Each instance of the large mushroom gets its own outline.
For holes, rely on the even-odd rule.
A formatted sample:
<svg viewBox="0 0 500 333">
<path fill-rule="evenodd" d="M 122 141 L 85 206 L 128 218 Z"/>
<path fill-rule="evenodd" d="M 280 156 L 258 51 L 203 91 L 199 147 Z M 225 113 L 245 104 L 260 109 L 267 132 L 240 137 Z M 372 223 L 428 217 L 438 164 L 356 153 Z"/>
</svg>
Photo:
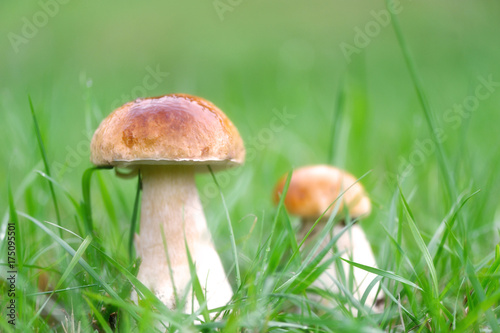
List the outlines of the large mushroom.
<svg viewBox="0 0 500 333">
<path fill-rule="evenodd" d="M 301 217 L 301 226 L 298 237 L 302 240 L 322 214 L 323 217 L 305 242 L 306 245 L 315 240 L 315 236 L 321 232 L 332 213 L 338 208 L 339 216 L 345 216 L 346 211 L 352 219 L 358 219 L 369 215 L 371 211 L 371 204 L 361 184 L 350 174 L 337 168 L 326 165 L 313 165 L 304 167 L 294 170 L 284 202 L 286 209 L 290 213 Z M 376 262 L 370 245 L 361 227 L 356 223 L 338 239 L 336 243 L 337 249 L 343 253 L 342 257 L 367 266 L 376 267 Z M 357 268 L 353 268 L 354 282 L 354 295 L 357 299 L 361 299 L 364 293 L 376 275 Z M 315 282 L 314 285 L 326 290 L 339 290 L 331 277 L 338 277 L 332 264 Z M 375 305 L 375 310 L 380 310 L 383 297 L 381 293 L 377 296 L 378 283 L 370 292 L 366 300 L 367 306 Z M 273 194 L 273 200 L 277 205 L 283 190 L 288 175 L 284 175 L 276 184 Z M 334 226 L 333 235 L 337 234 L 344 227 L 341 223 Z M 329 234 L 322 244 L 323 248 L 330 240 L 333 234 Z M 344 272 L 350 272 L 350 266 L 343 261 Z"/>
<path fill-rule="evenodd" d="M 173 94 L 152 98 L 142 98 L 125 104 L 104 119 L 94 134 L 91 144 L 91 161 L 98 166 L 126 167 L 139 170 L 142 178 L 142 197 L 139 235 L 136 239 L 136 250 L 142 259 L 137 278 L 155 293 L 159 299 L 171 309 L 179 308 L 175 295 L 181 296 L 189 293 L 183 310 L 200 307 L 198 303 L 191 304 L 191 276 L 185 241 L 196 266 L 196 272 L 207 299 L 207 308 L 215 308 L 227 304 L 233 293 L 209 232 L 195 183 L 195 172 L 208 170 L 207 165 L 217 170 L 239 165 L 244 162 L 245 150 L 242 140 L 236 128 L 223 112 L 210 102 L 201 98 L 184 94 Z"/>
</svg>

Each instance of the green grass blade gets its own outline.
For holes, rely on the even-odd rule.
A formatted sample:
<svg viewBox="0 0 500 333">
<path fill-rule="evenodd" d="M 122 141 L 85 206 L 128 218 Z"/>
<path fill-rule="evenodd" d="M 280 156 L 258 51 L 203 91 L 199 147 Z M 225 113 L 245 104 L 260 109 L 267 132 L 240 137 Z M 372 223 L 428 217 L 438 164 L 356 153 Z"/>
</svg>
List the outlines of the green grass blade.
<svg viewBox="0 0 500 333">
<path fill-rule="evenodd" d="M 500 273 L 496 272 L 500 270 L 500 244 L 498 244 L 495 249 L 494 254 L 494 258 L 490 265 L 490 266 L 485 274 L 486 277 L 492 277 L 490 278 L 486 278 L 482 281 L 482 285 L 484 289 L 489 289 L 488 287 L 492 284 L 494 289 L 498 289 L 498 285 L 500 284 L 499 274 Z"/>
<path fill-rule="evenodd" d="M 402 31 L 397 15 L 391 10 L 389 10 L 391 17 L 391 22 L 408 69 L 415 89 L 429 128 L 430 133 L 437 148 L 438 163 L 440 167 L 440 170 L 444 178 L 447 191 L 450 198 L 450 202 L 454 202 L 457 197 L 456 185 L 449 167 L 442 143 L 439 137 L 432 110 L 429 103 L 421 80 L 418 74 L 415 63 L 411 55 L 411 53 L 404 37 Z M 391 7 L 391 0 L 386 0 L 386 6 Z"/>
<path fill-rule="evenodd" d="M 8 323 L 7 320 L 10 320 L 10 318 L 6 319 L 3 318 L 6 316 L 1 316 L 0 319 L 0 327 L 2 330 L 2 332 L 9 333 L 14 333 L 15 331 L 15 326 Z"/>
<path fill-rule="evenodd" d="M 345 305 L 342 303 L 342 307 L 346 306 L 345 316 L 352 316 L 352 312 L 351 308 L 353 307 L 355 309 L 374 325 L 375 321 L 373 317 L 369 315 L 366 307 L 362 305 L 358 299 L 353 295 L 352 290 L 345 286 L 344 284 L 337 280 L 333 280 L 339 290 L 343 295 L 347 301 Z"/>
<path fill-rule="evenodd" d="M 174 297 L 174 299 L 176 303 L 178 308 L 183 308 L 183 303 L 182 305 L 178 296 L 176 285 L 174 279 L 174 274 L 171 263 L 169 251 L 168 253 L 168 247 L 166 242 L 164 229 L 163 224 L 160 225 L 162 241 L 166 258 L 170 277 L 170 281 L 172 285 Z"/>
<path fill-rule="evenodd" d="M 409 267 L 411 268 L 413 273 L 418 280 L 418 275 L 415 270 L 414 266 L 410 260 L 410 259 L 399 243 L 397 241 L 390 233 L 385 226 L 381 225 L 382 229 L 386 234 L 390 241 L 394 246 L 397 250 L 396 253 L 398 253 L 400 260 L 404 259 L 408 266 Z M 397 267 L 399 270 L 400 265 L 396 265 L 396 269 Z"/>
<path fill-rule="evenodd" d="M 439 291 L 438 280 L 436 270 L 434 265 L 433 260 L 423 239 L 414 221 L 414 217 L 403 193 L 399 186 L 400 194 L 403 204 L 404 210 L 407 216 L 407 221 L 410 228 L 412 234 L 416 242 L 418 247 L 424 258 L 429 270 L 429 273 L 431 277 L 433 295 L 436 300 L 439 296 Z"/>
<path fill-rule="evenodd" d="M 78 286 L 74 287 L 70 287 L 62 289 L 56 289 L 52 291 L 38 292 L 30 294 L 28 294 L 25 296 L 32 297 L 36 297 L 42 295 L 46 295 L 54 293 L 55 294 L 68 292 L 70 291 L 83 289 L 95 287 L 99 286 L 99 284 L 90 284 L 88 285 Z"/>
<path fill-rule="evenodd" d="M 467 260 L 465 269 L 470 282 L 474 289 L 475 294 L 476 294 L 479 301 L 481 302 L 479 306 L 480 309 L 483 309 L 482 304 L 483 306 L 487 305 L 491 306 L 487 298 L 486 293 L 481 284 L 477 276 L 474 268 L 471 262 Z M 498 324 L 497 320 L 491 308 L 487 307 L 483 310 L 487 320 L 489 324 L 492 331 L 497 333 L 500 332 L 500 328 Z M 498 297 L 498 293 L 495 296 L 496 299 Z"/>
<path fill-rule="evenodd" d="M 267 242 L 264 254 L 263 265 L 263 270 L 268 271 L 270 267 L 269 254 L 271 251 L 271 246 L 274 235 L 278 221 L 280 213 L 284 205 L 284 201 L 287 193 L 292 176 L 294 170 L 290 170 L 287 176 L 284 187 L 281 194 L 279 202 L 277 206 L 276 211 L 273 222 L 271 231 L 269 236 Z M 297 249 L 292 257 L 287 264 L 286 267 L 291 263 L 295 254 L 298 254 L 298 247 Z"/>
<path fill-rule="evenodd" d="M 384 277 L 379 275 L 371 281 L 363 293 L 361 298 L 360 301 L 361 304 L 365 305 L 369 295 L 375 286 L 382 280 L 382 278 Z M 375 299 L 377 299 L 380 291 L 380 287 L 379 290 L 375 290 L 377 291 Z"/>
<path fill-rule="evenodd" d="M 28 95 L 29 104 L 33 121 L 38 144 L 42 158 L 45 169 L 46 174 L 50 177 L 51 173 L 45 148 L 36 116 L 31 98 Z M 56 220 L 58 225 L 61 226 L 61 219 L 56 194 L 52 183 L 49 181 L 49 188 L 51 195 L 56 215 Z M 60 236 L 62 239 L 62 232 L 63 231 L 59 230 Z"/>
<path fill-rule="evenodd" d="M 14 230 L 15 236 L 15 242 L 16 246 L 15 255 L 11 256 L 8 250 L 7 253 L 9 254 L 7 259 L 12 258 L 17 258 L 17 262 L 13 265 L 17 265 L 19 270 L 23 270 L 24 260 L 24 253 L 23 251 L 24 245 L 21 231 L 19 221 L 16 210 L 12 192 L 10 183 L 10 179 L 8 182 L 8 190 L 9 212 L 9 225 L 11 222 L 14 224 L 15 232 Z M 7 250 L 8 242 L 9 238 L 12 236 L 7 229 L 5 241 L 6 245 L 5 245 Z M 8 261 L 7 264 L 11 264 Z"/>
<path fill-rule="evenodd" d="M 103 204 L 110 222 L 111 226 L 116 230 L 120 229 L 115 209 L 110 193 L 100 173 L 98 173 L 96 179 L 97 177 L 99 191 L 101 195 Z"/>
<path fill-rule="evenodd" d="M 82 176 L 82 190 L 83 200 L 81 204 L 82 213 L 83 217 L 86 234 L 92 234 L 94 229 L 93 228 L 93 224 L 91 204 L 91 198 L 90 194 L 91 184 L 91 180 L 93 172 L 100 169 L 109 169 L 113 167 L 92 167 L 85 170 Z"/>
<path fill-rule="evenodd" d="M 317 249 L 313 249 L 311 255 L 310 253 L 311 260 L 305 260 L 301 266 L 295 274 L 282 284 L 278 287 L 274 289 L 274 292 L 280 292 L 284 290 L 288 290 L 292 286 L 294 281 L 298 279 L 298 277 L 303 276 L 304 272 L 308 275 L 318 266 L 323 259 L 331 250 L 341 236 L 352 226 L 354 222 L 347 225 L 341 230 L 331 238 L 331 239 L 318 253 Z M 341 253 L 338 253 L 336 255 L 340 257 Z M 322 243 L 323 239 L 319 242 Z M 316 252 L 318 254 L 315 256 Z"/>
<path fill-rule="evenodd" d="M 400 309 L 404 311 L 406 315 L 408 315 L 415 324 L 418 324 L 419 322 L 417 318 L 408 310 L 401 304 L 400 300 L 397 300 L 391 292 L 382 284 L 381 283 L 381 287 L 384 291 L 386 296 L 390 298 Z"/>
<path fill-rule="evenodd" d="M 157 319 L 162 322 L 168 322 L 173 332 L 176 328 L 188 326 L 181 324 L 181 319 L 185 318 L 176 318 L 170 315 L 169 316 L 169 312 L 157 311 L 156 310 L 152 311 L 148 308 L 144 306 L 139 306 L 133 303 L 115 299 L 98 294 L 90 292 L 85 293 L 86 296 L 104 304 L 108 304 L 121 309 L 121 310 L 131 314 L 136 314 L 140 320 L 137 325 L 146 324 L 148 319 Z M 156 332 L 166 332 L 167 325 L 163 325 L 165 328 L 160 331 L 157 327 L 148 327 L 148 330 L 139 330 L 139 332 L 150 332 L 152 329 Z M 182 317 L 186 317 L 184 314 Z"/>
<path fill-rule="evenodd" d="M 418 286 L 414 283 L 392 272 L 373 267 L 360 264 L 343 258 L 339 258 L 349 264 L 353 266 L 364 270 L 371 273 L 399 282 L 420 290 L 424 290 Z"/>
<path fill-rule="evenodd" d="M 180 322 L 170 315 L 171 311 L 145 286 L 133 275 L 126 269 L 100 249 L 92 244 L 90 245 L 101 254 L 105 259 L 122 273 L 136 288 L 140 293 L 152 301 L 154 306 L 162 313 L 162 315 L 167 317 L 169 322 L 179 327 L 182 326 Z M 104 281 L 86 261 L 80 258 L 78 262 L 105 290 L 111 297 L 119 302 L 119 304 L 127 304 L 114 290 L 108 283 Z M 32 217 L 19 211 L 18 214 L 26 218 L 34 223 L 67 251 L 71 256 L 75 256 L 75 251 L 63 240 L 46 227 L 43 223 Z M 135 312 L 129 312 L 130 314 L 135 320 L 140 321 L 140 316 Z M 77 236 L 79 239 L 83 240 L 82 238 Z"/>
<path fill-rule="evenodd" d="M 297 240 L 295 234 L 296 234 L 294 230 L 293 229 L 289 216 L 285 210 L 284 215 L 285 215 L 284 220 L 285 229 L 287 232 L 288 240 L 289 238 L 290 247 L 293 252 L 294 253 L 298 253 L 300 258 L 299 248 L 297 242 Z"/>
<path fill-rule="evenodd" d="M 233 255 L 235 269 L 236 275 L 236 283 L 238 290 L 241 286 L 241 276 L 238 258 L 238 253 L 233 229 L 230 216 L 228 210 L 222 191 L 210 165 L 208 168 L 216 185 L 220 195 L 226 215 L 228 225 L 228 229 L 230 234 L 230 238 Z"/>
<path fill-rule="evenodd" d="M 339 83 L 337 90 L 334 110 L 332 120 L 330 133 L 331 137 L 330 137 L 327 163 L 331 163 L 337 165 L 337 158 L 339 158 L 335 156 L 336 149 L 335 148 L 339 141 L 339 137 L 342 132 L 341 127 L 343 118 L 345 99 L 344 81 L 342 79 Z"/>
<path fill-rule="evenodd" d="M 61 184 L 51 177 L 45 173 L 39 170 L 35 170 L 36 173 L 59 188 L 59 189 L 63 191 L 63 192 L 70 201 L 76 210 L 79 210 L 79 205 L 76 199 L 71 195 L 69 191 L 64 188 Z"/>
<path fill-rule="evenodd" d="M 81 204 L 84 221 L 85 230 L 86 234 L 92 234 L 93 230 L 92 210 L 91 207 L 90 186 L 92 173 L 98 169 L 97 167 L 93 167 L 86 170 L 85 171 L 82 176 L 82 190 L 83 200 Z"/>
<path fill-rule="evenodd" d="M 269 321 L 268 323 L 267 321 L 267 326 L 271 329 L 275 328 L 278 329 L 282 329 L 282 331 L 289 331 L 293 328 L 297 329 L 301 331 L 311 329 L 307 326 L 293 323 L 281 322 L 273 321 Z"/>
<path fill-rule="evenodd" d="M 313 284 L 316 279 L 332 265 L 332 263 L 340 257 L 341 253 L 336 253 L 336 254 L 327 259 L 323 261 L 319 260 L 313 263 L 308 266 L 302 271 L 300 273 L 294 281 L 293 286 L 293 293 L 298 294 L 306 290 L 309 286 Z M 278 288 L 276 291 L 279 292 Z"/>
<path fill-rule="evenodd" d="M 465 318 L 459 322 L 455 331 L 454 332 L 458 333 L 467 332 L 471 332 L 471 326 L 475 325 L 480 320 L 482 315 L 487 311 L 489 311 L 493 306 L 497 305 L 500 300 L 500 290 L 497 290 L 495 293 L 486 299 L 483 300 L 473 311 L 469 312 Z M 494 331 L 492 326 L 493 332 L 498 332 L 498 330 Z M 497 328 L 498 324 L 494 324 Z"/>
<path fill-rule="evenodd" d="M 314 247 L 304 261 L 306 263 L 310 261 L 317 252 L 328 235 L 334 226 L 334 220 L 338 213 L 342 199 L 345 193 L 357 183 L 362 179 L 368 175 L 372 171 L 369 171 L 359 178 L 352 184 L 341 192 L 335 200 L 327 207 L 323 213 L 315 222 L 299 245 L 299 249 L 302 247 L 306 240 L 309 236 L 320 220 L 321 221 L 323 219 L 327 211 L 328 211 L 333 207 L 332 211 L 325 225 L 318 238 Z M 347 227 L 349 227 L 358 220 L 351 220 Z"/>
<path fill-rule="evenodd" d="M 79 231 L 82 231 L 82 220 L 84 220 L 83 215 L 82 209 L 80 204 L 71 194 L 71 193 L 58 182 L 50 176 L 39 170 L 35 170 L 36 173 L 50 182 L 56 186 L 61 190 L 62 190 L 75 209 L 76 213 L 77 211 L 81 219 L 76 219 L 76 223 L 78 224 Z M 58 225 L 56 225 L 57 228 L 70 232 L 69 230 L 62 227 Z M 85 229 L 85 221 L 84 224 L 83 228 Z"/>
<path fill-rule="evenodd" d="M 36 175 L 31 171 L 35 171 L 38 168 L 42 167 L 42 161 L 40 160 L 24 178 L 17 184 L 15 193 L 13 191 L 13 203 L 17 202 L 21 197 L 21 194 L 26 192 L 27 190 L 33 183 L 36 179 Z M 5 199 L 7 206 L 3 215 L 0 221 L 0 235 L 5 235 L 8 226 L 8 222 L 10 215 L 8 204 L 8 199 Z M 0 253 L 5 253 L 6 249 L 5 250 L 6 242 L 0 242 Z M 5 178 L 7 179 L 7 185 L 11 178 L 10 174 L 7 174 Z"/>
<path fill-rule="evenodd" d="M 63 274 L 56 285 L 53 292 L 50 295 L 34 316 L 31 319 L 28 325 L 30 327 L 33 323 L 39 316 L 44 308 L 48 303 L 51 298 L 54 294 L 56 290 L 60 287 L 71 273 L 73 269 L 81 258 L 83 254 L 92 240 L 92 237 L 89 235 L 82 243 L 72 258 L 72 259 L 66 268 Z"/>
<path fill-rule="evenodd" d="M 131 259 L 132 262 L 133 258 L 134 238 L 135 236 L 137 225 L 140 197 L 141 187 L 141 181 L 140 174 L 139 172 L 138 179 L 137 188 L 135 197 L 133 211 L 131 221 L 130 231 L 128 245 L 128 250 L 130 261 Z"/>
<path fill-rule="evenodd" d="M 353 220 L 329 241 L 327 245 L 320 251 L 319 249 L 329 234 L 334 224 L 334 219 L 337 214 L 341 201 L 340 200 L 347 191 L 369 173 L 368 172 L 357 180 L 356 182 L 347 188 L 331 203 L 306 234 L 288 261 L 279 279 L 277 279 L 274 289 L 276 291 L 280 291 L 292 285 L 292 284 L 306 267 L 316 267 L 329 250 L 333 247 L 342 234 L 357 221 Z M 332 206 L 334 208 L 318 238 L 315 245 L 303 262 L 298 272 L 278 287 L 282 277 L 286 270 L 294 259 L 299 253 L 300 249 L 319 222 L 322 220 L 325 214 Z M 289 175 L 280 199 L 280 204 L 277 206 L 283 205 L 291 178 L 291 172 Z M 319 254 L 315 257 L 316 252 Z"/>
<path fill-rule="evenodd" d="M 53 289 L 58 289 L 63 284 L 66 279 L 71 273 L 73 269 L 77 264 L 78 262 L 82 257 L 87 248 L 92 241 L 92 236 L 88 235 L 81 244 L 75 253 L 66 269 L 56 285 L 57 286 Z"/>
<path fill-rule="evenodd" d="M 125 276 L 136 289 L 142 295 L 149 300 L 151 300 L 153 304 L 164 317 L 168 318 L 168 322 L 173 324 L 178 327 L 183 325 L 172 315 L 172 311 L 165 306 L 151 291 L 128 270 L 111 257 L 109 256 L 98 248 L 92 245 L 107 261 L 121 273 Z M 126 302 L 120 299 L 121 304 Z M 135 315 L 134 314 L 134 319 L 137 319 Z"/>
<path fill-rule="evenodd" d="M 396 243 L 394 243 L 398 245 L 403 243 L 403 233 L 404 209 L 400 206 L 402 205 L 397 205 L 397 217 L 398 215 L 397 222 L 397 226 Z M 401 264 L 401 259 L 399 256 L 399 251 L 397 257 L 398 260 L 396 264 L 397 266 L 398 272 Z M 397 199 L 397 197 L 399 197 L 398 189 L 397 188 L 394 194 L 398 196 L 394 198 Z M 410 266 L 413 267 L 415 266 Z"/>
<path fill-rule="evenodd" d="M 101 314 L 93 304 L 87 297 L 84 297 L 84 299 L 90 308 L 92 312 L 97 319 L 97 320 L 99 323 L 101 328 L 107 333 L 113 333 L 113 332 L 109 326 L 108 322 L 105 320 Z"/>
<path fill-rule="evenodd" d="M 18 214 L 29 220 L 34 223 L 42 230 L 46 233 L 62 247 L 73 257 L 76 255 L 76 251 L 67 243 L 59 237 L 42 223 L 33 217 L 22 212 L 18 212 Z M 121 300 L 118 294 L 97 274 L 95 270 L 91 268 L 87 262 L 81 258 L 79 258 L 78 262 L 95 280 L 99 282 L 109 295 L 117 299 Z"/>
<path fill-rule="evenodd" d="M 451 215 L 449 219 L 445 219 L 440 227 L 438 231 L 442 228 L 444 229 L 444 233 L 437 248 L 436 252 L 434 256 L 434 261 L 437 262 L 437 259 L 440 258 L 442 252 L 444 248 L 445 243 L 448 238 L 450 231 L 453 226 L 460 211 L 469 200 L 475 195 L 481 191 L 478 190 L 461 200 L 459 200 L 458 205 L 454 205 L 452 209 Z M 438 233 L 436 233 L 436 238 L 434 236 L 429 245 L 429 249 L 432 249 L 434 244 L 437 240 Z"/>
<path fill-rule="evenodd" d="M 90 245 L 111 265 L 115 268 L 129 280 L 131 284 L 135 286 L 136 290 L 142 295 L 152 301 L 154 306 L 165 316 L 169 317 L 169 322 L 178 326 L 182 325 L 172 316 L 167 316 L 172 312 L 143 284 L 138 280 L 134 274 L 120 264 L 114 259 L 93 244 Z M 76 237 L 82 240 L 84 239 L 75 234 Z M 120 298 L 118 298 L 123 304 L 125 302 Z M 132 314 L 132 315 L 135 319 L 139 318 Z M 109 295 L 113 296 L 112 294 Z"/>
<path fill-rule="evenodd" d="M 206 304 L 206 300 L 199 279 L 197 275 L 195 263 L 193 262 L 188 245 L 185 238 L 185 247 L 187 255 L 190 271 L 193 291 L 198 303 L 205 322 L 210 322 L 210 316 Z"/>
</svg>

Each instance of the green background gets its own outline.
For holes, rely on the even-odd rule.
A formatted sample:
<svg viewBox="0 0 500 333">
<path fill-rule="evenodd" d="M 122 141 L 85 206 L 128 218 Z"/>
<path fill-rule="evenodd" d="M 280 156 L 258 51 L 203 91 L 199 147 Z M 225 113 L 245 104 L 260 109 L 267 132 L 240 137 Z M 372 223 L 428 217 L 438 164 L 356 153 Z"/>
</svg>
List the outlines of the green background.
<svg viewBox="0 0 500 333">
<path fill-rule="evenodd" d="M 342 121 L 335 133 L 334 162 L 359 177 L 371 169 L 373 171 L 362 181 L 376 204 L 370 224 L 382 223 L 388 197 L 394 190 L 393 184 L 387 182 L 387 174 L 400 173 L 403 158 L 408 161 L 417 144 L 430 137 L 425 121 L 391 26 L 378 24 L 380 32 L 368 38 L 367 46 L 352 55 L 350 64 L 342 52 L 342 42 L 356 47 L 355 39 L 376 21 L 374 14 L 385 9 L 383 2 L 335 1 L 292 2 L 288 1 L 182 2 L 151 1 L 143 3 L 130 2 L 68 1 L 45 9 L 37 2 L 22 3 L 2 2 L 2 36 L 0 43 L 0 107 L 3 123 L 0 139 L 3 143 L 0 186 L 3 199 L 8 177 L 14 189 L 36 169 L 42 170 L 28 104 L 28 95 L 32 97 L 51 164 L 68 166 L 53 176 L 71 192 L 79 191 L 81 173 L 90 166 L 86 143 L 100 121 L 118 105 L 134 98 L 180 92 L 198 95 L 213 101 L 234 121 L 248 147 L 257 147 L 258 153 L 225 188 L 237 220 L 248 214 L 260 214 L 270 208 L 270 192 L 276 179 L 291 168 L 309 164 L 329 162 L 331 131 L 339 84 L 344 87 L 346 101 Z M 475 199 L 482 204 L 487 220 L 470 219 L 472 224 L 490 222 L 497 208 L 498 176 L 490 175 L 498 158 L 499 92 L 495 91 L 455 129 L 444 117 L 445 111 L 472 94 L 479 84 L 478 75 L 500 81 L 498 36 L 500 4 L 490 1 L 461 2 L 401 1 L 398 10 L 401 23 L 440 126 L 449 138 L 445 143 L 455 176 L 462 188 L 484 189 Z M 430 225 L 442 218 L 441 187 L 434 154 L 427 154 L 424 162 L 417 165 L 405 184 L 415 193 L 417 220 Z M 270 139 L 259 131 L 269 127 L 273 109 L 284 110 L 296 117 Z M 31 190 L 37 208 L 50 220 L 49 193 L 43 185 Z M 104 177 L 132 203 L 134 185 L 114 180 L 111 174 Z M 153 89 L 146 89 L 143 82 L 148 75 L 148 68 L 166 73 Z M 18 42 L 28 21 L 35 26 L 34 36 Z M 209 217 L 219 210 L 220 202 L 215 202 L 206 207 Z M 39 11 L 55 15 L 45 21 Z M 117 211 L 122 219 L 130 212 Z"/>
<path fill-rule="evenodd" d="M 270 197 L 276 179 L 293 168 L 318 163 L 332 163 L 360 177 L 369 171 L 362 181 L 374 204 L 372 215 L 362 224 L 378 255 L 388 240 L 381 226 L 391 227 L 387 221 L 391 199 L 398 189 L 394 180 L 409 160 L 415 168 L 400 181 L 426 242 L 453 205 L 445 191 L 429 129 L 393 29 L 380 13 L 386 9 L 382 1 L 116 1 L 70 1 L 63 4 L 56 1 L 0 2 L 0 107 L 1 117 L 0 204 L 7 222 L 7 182 L 12 185 L 17 209 L 45 221 L 56 222 L 47 182 L 34 171 L 44 170 L 29 109 L 28 96 L 32 98 L 54 179 L 73 196 L 80 198 L 82 173 L 91 166 L 89 159 L 89 138 L 100 122 L 115 107 L 135 98 L 179 92 L 202 96 L 218 105 L 239 129 L 250 155 L 241 169 L 218 174 L 235 230 L 238 246 L 247 235 L 260 239 L 258 232 L 250 232 L 255 222 L 265 235 L 274 212 Z M 458 194 L 481 190 L 463 209 L 474 258 L 490 252 L 498 241 L 499 176 L 500 90 L 498 85 L 469 112 L 459 116 L 451 109 L 472 99 L 483 78 L 500 83 L 500 3 L 495 1 L 400 1 L 397 14 L 442 136 L 452 179 L 456 181 Z M 123 239 L 128 235 L 136 182 L 117 179 L 111 171 L 100 171 L 93 193 L 95 223 L 101 236 L 111 233 L 108 249 L 126 249 Z M 227 268 L 232 256 L 222 203 L 209 175 L 199 175 L 198 182 L 208 222 Z M 76 230 L 71 204 L 58 187 L 63 225 L 70 230 Z M 276 113 L 285 111 L 292 117 L 279 131 L 270 129 Z M 114 209 L 104 208 L 102 188 L 106 188 Z M 243 257 L 252 258 L 257 248 L 240 249 Z M 348 44 L 358 51 L 347 58 L 343 49 Z M 24 241 L 42 238 L 34 228 Z M 151 70 L 163 73 L 157 81 L 151 79 Z M 421 256 L 408 245 L 409 256 Z M 339 95 L 344 97 L 343 107 L 337 108 Z"/>
</svg>

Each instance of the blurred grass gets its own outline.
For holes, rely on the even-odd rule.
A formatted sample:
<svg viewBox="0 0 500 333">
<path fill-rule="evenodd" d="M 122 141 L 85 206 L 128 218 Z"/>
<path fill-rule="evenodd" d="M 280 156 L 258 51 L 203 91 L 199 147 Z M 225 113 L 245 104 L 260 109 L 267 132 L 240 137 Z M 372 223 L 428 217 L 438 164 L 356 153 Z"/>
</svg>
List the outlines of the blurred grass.
<svg viewBox="0 0 500 333">
<path fill-rule="evenodd" d="M 396 184 L 389 176 L 401 174 L 402 161 L 416 153 L 418 143 L 431 137 L 391 25 L 383 28 L 349 64 L 338 47 L 343 41 L 352 45 L 356 27 L 363 29 L 384 6 L 383 2 L 364 3 L 343 1 L 324 2 L 274 1 L 243 2 L 224 14 L 222 22 L 210 0 L 191 3 L 152 1 L 146 4 L 134 2 L 71 2 L 61 5 L 58 12 L 16 53 L 9 42 L 8 33 L 20 34 L 25 16 L 29 21 L 41 8 L 38 2 L 1 2 L 0 53 L 0 110 L 4 124 L 0 137 L 4 147 L 0 167 L 0 204 L 4 224 L 8 215 L 7 182 L 11 184 L 16 209 L 43 221 L 57 222 L 46 180 L 34 172 L 43 168 L 27 97 L 31 95 L 53 179 L 79 201 L 82 175 L 91 165 L 88 158 L 91 133 L 114 106 L 135 98 L 144 90 L 149 97 L 174 92 L 192 93 L 213 101 L 235 122 L 252 156 L 239 172 L 216 174 L 231 217 L 243 276 L 252 270 L 252 263 L 269 233 L 265 226 L 274 216 L 270 195 L 275 180 L 293 167 L 333 160 L 359 177 L 372 170 L 362 181 L 374 203 L 374 214 L 362 224 L 377 253 L 392 257 L 391 243 L 382 224 L 405 250 L 394 255 L 398 266 L 408 261 L 418 263 L 422 256 L 409 229 L 404 229 L 402 208 L 396 205 Z M 475 92 L 480 76 L 500 82 L 498 38 L 500 3 L 489 1 L 460 2 L 402 1 L 402 11 L 398 17 L 435 116 L 437 126 L 448 136 L 443 145 L 459 195 L 481 190 L 461 210 L 468 250 L 462 255 L 475 264 L 491 254 L 499 238 L 498 205 L 500 152 L 495 143 L 499 141 L 500 92 L 495 91 L 455 128 L 445 119 L 446 111 Z M 111 171 L 99 170 L 92 182 L 92 207 L 97 243 L 104 239 L 103 250 L 123 265 L 129 263 L 127 242 L 136 191 L 136 182 L 117 179 Z M 451 208 L 435 153 L 428 154 L 401 185 L 424 243 L 428 243 Z M 216 240 L 229 240 L 225 210 L 209 173 L 197 179 L 210 227 Z M 47 253 L 63 256 L 57 248 L 40 249 L 52 241 L 31 223 L 21 225 L 23 241 L 22 257 L 43 268 L 55 264 Z M 78 232 L 80 216 L 70 199 L 56 186 L 63 227 Z M 281 130 L 265 136 L 275 114 L 274 110 L 295 116 Z M 216 242 L 227 270 L 232 265 L 233 249 L 229 241 Z M 151 89 L 144 89 L 144 79 L 157 69 L 165 73 Z M 439 274 L 460 260 L 452 255 L 447 263 L 434 263 Z M 23 284 L 29 290 L 36 286 L 35 276 L 28 274 Z M 416 313 L 416 301 L 408 292 L 410 312 Z M 380 267 L 402 273 L 382 258 Z M 339 111 L 339 91 L 343 92 L 344 104 Z M 248 216 L 256 216 L 256 227 Z"/>
</svg>

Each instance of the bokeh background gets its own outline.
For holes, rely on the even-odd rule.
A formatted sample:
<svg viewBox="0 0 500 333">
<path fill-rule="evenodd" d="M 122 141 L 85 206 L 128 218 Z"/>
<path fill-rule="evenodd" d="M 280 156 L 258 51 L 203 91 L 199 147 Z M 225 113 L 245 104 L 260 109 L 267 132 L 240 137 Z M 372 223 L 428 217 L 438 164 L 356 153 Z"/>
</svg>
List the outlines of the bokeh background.
<svg viewBox="0 0 500 333">
<path fill-rule="evenodd" d="M 246 164 L 239 169 L 218 174 L 239 242 L 249 234 L 257 239 L 267 232 L 274 212 L 270 194 L 277 179 L 292 168 L 315 163 L 334 163 L 359 177 L 369 172 L 362 181 L 373 201 L 374 213 L 362 224 L 377 253 L 387 241 L 382 227 L 386 222 L 398 175 L 425 239 L 451 209 L 444 189 L 429 129 L 391 25 L 386 21 L 384 1 L 163 1 L 110 1 L 43 0 L 39 1 L 0 1 L 0 105 L 1 119 L 0 203 L 3 212 L 7 212 L 7 182 L 12 186 L 18 209 L 47 222 L 56 220 L 46 180 L 34 171 L 43 169 L 27 98 L 32 98 L 55 181 L 77 198 L 81 197 L 81 175 L 89 166 L 89 138 L 105 116 L 118 106 L 134 98 L 180 92 L 202 96 L 218 105 L 236 124 L 250 152 Z M 467 205 L 464 215 L 473 232 L 470 237 L 478 254 L 490 251 L 498 241 L 499 143 L 500 67 L 500 3 L 495 1 L 399 1 L 397 15 L 432 107 L 459 194 L 482 190 Z M 136 182 L 117 179 L 111 171 L 100 171 L 93 190 L 94 217 L 100 232 L 128 233 Z M 198 182 L 210 226 L 227 267 L 231 257 L 222 202 L 209 175 L 200 175 Z M 57 188 L 64 226 L 76 231 L 73 208 L 61 189 Z M 490 82 L 487 97 L 473 100 L 482 79 Z M 470 111 L 461 114 L 452 107 L 473 103 Z M 120 248 L 120 237 L 112 237 L 109 248 Z M 112 200 L 113 212 L 105 205 L 106 200 Z M 409 172 L 403 171 L 408 164 L 413 166 Z"/>
</svg>

